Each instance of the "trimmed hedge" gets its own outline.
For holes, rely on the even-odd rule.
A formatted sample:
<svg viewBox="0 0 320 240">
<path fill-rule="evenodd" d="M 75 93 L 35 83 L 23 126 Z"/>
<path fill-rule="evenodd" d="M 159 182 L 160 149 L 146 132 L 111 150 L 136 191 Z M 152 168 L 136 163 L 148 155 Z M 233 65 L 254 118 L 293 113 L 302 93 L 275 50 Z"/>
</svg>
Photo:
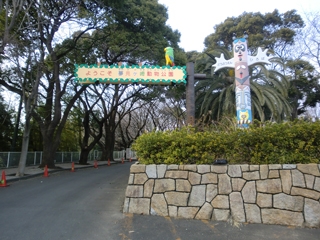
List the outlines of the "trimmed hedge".
<svg viewBox="0 0 320 240">
<path fill-rule="evenodd" d="M 139 137 L 131 148 L 136 151 L 141 163 L 146 164 L 210 164 L 215 160 L 221 158 L 227 159 L 229 163 L 269 164 L 320 163 L 320 121 L 311 123 L 300 120 L 292 122 L 287 122 L 279 124 L 275 123 L 267 123 L 262 127 L 258 127 L 252 126 L 248 129 L 238 129 L 230 133 L 209 131 L 201 132 L 196 132 L 195 129 L 190 127 L 172 131 L 146 133 Z"/>
</svg>

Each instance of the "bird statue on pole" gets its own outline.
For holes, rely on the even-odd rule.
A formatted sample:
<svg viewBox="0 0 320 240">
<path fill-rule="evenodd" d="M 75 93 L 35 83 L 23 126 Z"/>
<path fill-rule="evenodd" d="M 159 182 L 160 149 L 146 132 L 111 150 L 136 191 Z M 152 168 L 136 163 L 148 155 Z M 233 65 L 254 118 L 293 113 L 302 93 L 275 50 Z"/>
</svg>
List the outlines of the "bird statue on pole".
<svg viewBox="0 0 320 240">
<path fill-rule="evenodd" d="M 174 48 L 170 47 L 167 47 L 163 50 L 167 53 L 165 53 L 166 65 L 170 65 L 168 66 L 172 67 L 174 66 Z"/>
</svg>

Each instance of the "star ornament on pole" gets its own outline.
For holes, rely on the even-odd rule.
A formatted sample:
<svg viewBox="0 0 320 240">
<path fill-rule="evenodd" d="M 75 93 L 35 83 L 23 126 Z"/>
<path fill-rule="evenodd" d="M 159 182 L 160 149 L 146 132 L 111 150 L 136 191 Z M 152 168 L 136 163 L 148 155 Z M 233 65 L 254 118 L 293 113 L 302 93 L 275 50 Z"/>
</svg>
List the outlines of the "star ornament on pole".
<svg viewBox="0 0 320 240">
<path fill-rule="evenodd" d="M 224 54 L 220 54 L 220 58 L 216 58 L 216 63 L 211 66 L 215 67 L 215 72 L 223 68 L 235 68 L 235 76 L 236 90 L 235 88 L 236 98 L 237 120 L 239 128 L 240 127 L 248 128 L 252 121 L 251 99 L 250 88 L 250 80 L 249 71 L 248 67 L 257 64 L 271 64 L 270 60 L 274 56 L 267 56 L 268 49 L 262 50 L 259 46 L 256 56 L 252 56 L 248 55 L 247 46 L 247 35 L 246 32 L 244 38 L 237 39 L 234 33 L 233 42 L 233 46 L 234 58 L 226 60 Z"/>
</svg>

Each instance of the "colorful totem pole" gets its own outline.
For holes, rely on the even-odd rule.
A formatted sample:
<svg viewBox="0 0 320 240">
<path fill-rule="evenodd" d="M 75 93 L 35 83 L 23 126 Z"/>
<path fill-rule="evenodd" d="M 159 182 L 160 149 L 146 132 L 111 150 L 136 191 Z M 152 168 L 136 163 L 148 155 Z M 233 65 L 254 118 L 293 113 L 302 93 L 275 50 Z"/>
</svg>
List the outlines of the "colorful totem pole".
<svg viewBox="0 0 320 240">
<path fill-rule="evenodd" d="M 270 64 L 272 63 L 268 60 L 272 58 L 267 56 L 267 49 L 263 52 L 259 46 L 257 56 L 252 56 L 248 55 L 247 46 L 247 36 L 246 32 L 244 38 L 238 39 L 237 40 L 234 34 L 233 41 L 233 46 L 234 58 L 227 60 L 225 59 L 224 54 L 221 54 L 220 58 L 216 58 L 217 63 L 213 65 L 215 68 L 215 72 L 223 68 L 235 68 L 235 83 L 236 105 L 238 126 L 247 128 L 252 121 L 251 103 L 250 84 L 250 80 L 249 71 L 248 67 L 255 64 Z"/>
</svg>

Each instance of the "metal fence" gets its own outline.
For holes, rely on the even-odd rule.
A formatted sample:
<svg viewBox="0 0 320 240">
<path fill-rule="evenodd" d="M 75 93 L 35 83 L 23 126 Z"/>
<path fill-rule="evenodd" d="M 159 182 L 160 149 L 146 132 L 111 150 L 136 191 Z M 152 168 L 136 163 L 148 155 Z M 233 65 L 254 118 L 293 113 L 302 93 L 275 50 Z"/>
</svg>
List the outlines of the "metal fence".
<svg viewBox="0 0 320 240">
<path fill-rule="evenodd" d="M 14 167 L 18 166 L 20 158 L 20 152 L 0 152 L 0 168 L 5 168 Z M 80 157 L 80 152 L 55 152 L 55 163 L 62 163 L 75 162 L 79 161 Z M 26 165 L 28 166 L 33 165 L 37 165 L 41 164 L 42 160 L 42 152 L 27 152 L 27 158 Z M 121 160 L 122 158 L 127 159 L 132 158 L 136 158 L 136 152 L 130 150 L 132 149 L 126 149 L 128 150 L 116 151 L 113 152 L 113 158 L 116 160 Z M 92 161 L 100 158 L 103 152 L 94 150 L 90 152 L 88 157 L 88 161 Z"/>
<path fill-rule="evenodd" d="M 122 151 L 114 151 L 113 154 L 113 158 L 117 160 L 124 158 L 125 160 L 125 152 L 127 151 L 124 150 Z"/>
</svg>

